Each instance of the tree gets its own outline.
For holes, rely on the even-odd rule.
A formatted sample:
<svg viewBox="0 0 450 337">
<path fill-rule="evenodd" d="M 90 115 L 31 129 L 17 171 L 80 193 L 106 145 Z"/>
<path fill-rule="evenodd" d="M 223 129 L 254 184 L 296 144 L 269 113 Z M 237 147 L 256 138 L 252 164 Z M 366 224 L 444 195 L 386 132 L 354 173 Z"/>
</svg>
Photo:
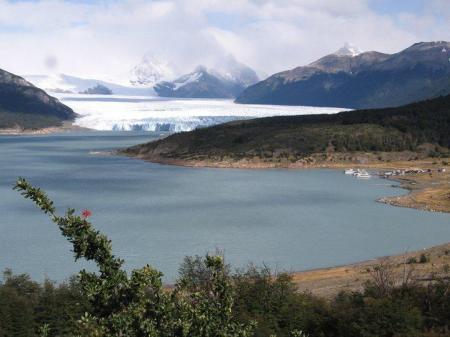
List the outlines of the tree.
<svg viewBox="0 0 450 337">
<path fill-rule="evenodd" d="M 29 303 L 35 301 L 37 289 L 37 284 L 30 281 L 28 276 L 24 275 L 13 276 L 11 270 L 4 271 L 4 281 L 2 285 L 0 282 L 0 337 L 8 337 L 12 336 L 17 337 L 27 337 L 34 336 L 35 323 L 33 319 L 33 310 Z"/>
<path fill-rule="evenodd" d="M 90 303 L 91 309 L 84 314 L 74 329 L 74 335 L 88 337 L 116 336 L 139 337 L 143 336 L 166 337 L 172 336 L 189 337 L 244 337 L 252 335 L 253 325 L 238 323 L 231 314 L 234 298 L 230 279 L 227 275 L 223 260 L 220 256 L 207 256 L 203 261 L 203 266 L 210 276 L 208 286 L 193 289 L 185 279 L 180 280 L 173 291 L 163 290 L 161 278 L 162 273 L 148 265 L 132 271 L 130 275 L 122 268 L 124 261 L 113 255 L 111 241 L 92 226 L 88 219 L 90 211 L 85 210 L 81 215 L 77 215 L 74 209 L 68 209 L 62 217 L 58 215 L 53 203 L 41 189 L 34 187 L 23 178 L 19 178 L 14 188 L 26 198 L 31 199 L 59 228 L 62 234 L 72 244 L 75 260 L 82 259 L 95 262 L 98 268 L 98 273 L 83 270 L 78 274 L 82 293 Z"/>
<path fill-rule="evenodd" d="M 234 314 L 243 322 L 254 319 L 258 323 L 254 333 L 256 337 L 276 336 L 281 337 L 310 335 L 315 337 L 328 336 L 326 329 L 326 322 L 329 316 L 327 312 L 327 305 L 324 301 L 306 293 L 299 293 L 291 275 L 284 273 L 277 274 L 271 272 L 267 266 L 260 268 L 251 265 L 245 270 L 234 275 L 234 284 L 237 292 Z"/>
</svg>

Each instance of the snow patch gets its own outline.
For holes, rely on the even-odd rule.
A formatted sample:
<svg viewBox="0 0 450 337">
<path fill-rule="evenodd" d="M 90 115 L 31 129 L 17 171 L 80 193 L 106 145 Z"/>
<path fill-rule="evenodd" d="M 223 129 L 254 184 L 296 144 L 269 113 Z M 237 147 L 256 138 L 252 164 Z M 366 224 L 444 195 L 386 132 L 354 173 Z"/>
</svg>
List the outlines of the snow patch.
<svg viewBox="0 0 450 337">
<path fill-rule="evenodd" d="M 183 76 L 173 82 L 174 85 L 173 90 L 177 90 L 182 87 L 188 84 L 193 82 L 197 82 L 202 76 L 202 72 L 196 71 L 198 72 L 191 73 Z"/>
<path fill-rule="evenodd" d="M 161 58 L 151 54 L 147 54 L 143 57 L 142 61 L 131 70 L 130 78 L 130 82 L 132 86 L 139 87 L 148 87 L 152 88 L 155 84 L 161 81 L 167 81 L 172 79 L 175 77 L 176 73 L 174 66 L 167 61 Z"/>
<path fill-rule="evenodd" d="M 64 74 L 54 74 L 50 75 L 28 75 L 22 76 L 34 85 L 50 93 L 70 93 L 77 94 L 85 91 L 98 85 L 104 86 L 111 90 L 115 95 L 155 95 L 155 94 L 152 88 L 138 88 L 120 85 L 118 84 L 96 79 L 87 79 Z"/>
<path fill-rule="evenodd" d="M 346 42 L 343 47 L 342 47 L 335 52 L 334 54 L 338 56 L 351 56 L 353 57 L 363 53 L 363 50 L 347 42 Z"/>
</svg>

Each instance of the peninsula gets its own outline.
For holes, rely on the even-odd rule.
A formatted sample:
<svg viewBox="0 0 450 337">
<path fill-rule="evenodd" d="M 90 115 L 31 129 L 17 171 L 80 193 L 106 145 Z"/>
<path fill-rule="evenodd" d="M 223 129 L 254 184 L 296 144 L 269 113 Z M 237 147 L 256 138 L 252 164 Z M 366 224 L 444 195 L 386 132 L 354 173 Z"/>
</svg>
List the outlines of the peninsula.
<svg viewBox="0 0 450 337">
<path fill-rule="evenodd" d="M 342 168 L 351 166 L 382 169 L 414 167 L 437 170 L 448 165 L 450 153 L 450 95 L 448 95 L 399 107 L 379 109 L 347 111 L 331 115 L 282 116 L 231 122 L 207 128 L 197 129 L 193 131 L 174 134 L 162 139 L 120 150 L 121 154 L 158 163 L 197 167 L 252 168 Z M 450 188 L 448 172 L 444 169 L 441 175 L 434 174 L 440 180 L 434 181 L 424 180 L 421 175 L 407 177 L 411 182 L 403 180 L 404 186 L 412 187 L 423 186 L 422 190 L 413 192 L 417 195 L 422 192 L 429 195 L 409 202 L 384 200 L 397 205 L 443 211 L 450 211 Z M 441 200 L 438 207 L 428 205 L 432 198 L 435 205 L 437 199 Z M 439 193 L 435 195 L 429 192 L 439 189 Z M 418 184 L 416 179 L 422 179 L 423 185 Z"/>
</svg>

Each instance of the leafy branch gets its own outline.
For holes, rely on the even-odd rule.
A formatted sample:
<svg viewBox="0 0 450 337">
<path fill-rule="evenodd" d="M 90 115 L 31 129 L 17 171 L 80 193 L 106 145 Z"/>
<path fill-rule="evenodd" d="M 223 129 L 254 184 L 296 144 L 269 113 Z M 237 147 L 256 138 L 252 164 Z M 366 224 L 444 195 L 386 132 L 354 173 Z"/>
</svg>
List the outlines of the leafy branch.
<svg viewBox="0 0 450 337">
<path fill-rule="evenodd" d="M 77 215 L 74 209 L 69 208 L 62 217 L 57 214 L 54 204 L 42 190 L 33 186 L 23 178 L 19 178 L 14 188 L 26 198 L 32 200 L 59 228 L 63 236 L 72 244 L 75 260 L 82 259 L 96 262 L 99 273 L 82 270 L 79 275 L 82 291 L 91 304 L 92 309 L 79 320 L 74 336 L 117 336 L 138 337 L 142 336 L 167 337 L 171 336 L 200 337 L 245 337 L 251 336 L 255 324 L 244 325 L 236 322 L 232 315 L 233 299 L 233 289 L 222 258 L 218 256 L 206 256 L 202 263 L 211 276 L 206 286 L 194 290 L 189 288 L 187 280 L 180 280 L 172 292 L 162 287 L 162 273 L 148 265 L 132 271 L 130 277 L 122 267 L 125 261 L 113 255 L 111 242 L 107 237 L 96 230 L 88 220 L 92 212 L 85 210 L 81 215 Z"/>
</svg>

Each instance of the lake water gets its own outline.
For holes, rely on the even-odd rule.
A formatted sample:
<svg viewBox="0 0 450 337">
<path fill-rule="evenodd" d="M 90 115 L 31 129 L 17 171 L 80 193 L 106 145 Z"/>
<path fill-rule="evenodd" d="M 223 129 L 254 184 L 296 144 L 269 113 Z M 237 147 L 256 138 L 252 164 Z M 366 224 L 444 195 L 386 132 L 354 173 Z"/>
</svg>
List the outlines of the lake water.
<svg viewBox="0 0 450 337">
<path fill-rule="evenodd" d="M 223 250 L 228 261 L 236 267 L 242 267 L 251 262 L 268 265 L 279 270 L 299 270 L 343 264 L 448 242 L 450 237 L 450 215 L 394 207 L 374 202 L 378 197 L 406 193 L 400 189 L 390 187 L 390 182 L 381 179 L 359 180 L 334 170 L 255 170 L 186 168 L 160 165 L 118 156 L 104 155 L 99 152 L 140 143 L 158 137 L 159 133 L 92 132 L 42 136 L 0 136 L 0 269 L 10 267 L 16 272 L 26 272 L 36 279 L 42 279 L 46 276 L 59 281 L 78 271 L 84 264 L 73 262 L 70 246 L 60 234 L 56 226 L 30 202 L 11 189 L 17 177 L 22 176 L 46 190 L 61 212 L 68 206 L 81 210 L 87 208 L 93 212 L 92 223 L 112 239 L 115 253 L 126 260 L 126 268 L 138 267 L 148 263 L 163 271 L 167 282 L 175 280 L 178 266 L 185 255 L 202 254 L 217 248 Z"/>
</svg>

